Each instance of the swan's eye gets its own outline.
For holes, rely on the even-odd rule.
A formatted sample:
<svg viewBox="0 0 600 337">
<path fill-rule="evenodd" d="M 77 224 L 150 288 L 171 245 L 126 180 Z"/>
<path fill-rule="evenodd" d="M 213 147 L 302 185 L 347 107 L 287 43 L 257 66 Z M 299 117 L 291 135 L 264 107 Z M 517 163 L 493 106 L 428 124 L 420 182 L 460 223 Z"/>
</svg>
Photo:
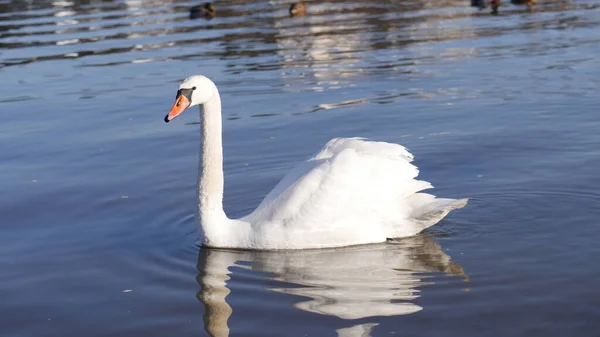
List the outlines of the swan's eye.
<svg viewBox="0 0 600 337">
<path fill-rule="evenodd" d="M 192 90 L 196 90 L 196 86 L 195 85 L 192 89 Z"/>
</svg>

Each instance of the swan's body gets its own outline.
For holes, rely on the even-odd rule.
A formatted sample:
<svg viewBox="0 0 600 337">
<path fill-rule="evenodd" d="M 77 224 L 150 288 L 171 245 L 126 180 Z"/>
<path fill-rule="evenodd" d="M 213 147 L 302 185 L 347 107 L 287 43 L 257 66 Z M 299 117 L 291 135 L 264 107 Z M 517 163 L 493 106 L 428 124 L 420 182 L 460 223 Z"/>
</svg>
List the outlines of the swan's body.
<svg viewBox="0 0 600 337">
<path fill-rule="evenodd" d="M 199 218 L 204 237 L 204 245 L 214 247 L 254 249 L 293 249 L 335 247 L 381 242 L 389 238 L 411 236 L 438 222 L 452 210 L 466 205 L 467 199 L 438 199 L 432 195 L 418 192 L 433 187 L 428 182 L 417 180 L 418 170 L 411 162 L 413 157 L 405 148 L 400 145 L 354 138 L 333 139 L 315 156 L 289 172 L 265 198 L 255 211 L 241 219 L 228 219 L 223 210 L 222 204 L 224 183 L 223 178 L 222 128 L 220 96 L 214 83 L 204 76 L 194 76 L 187 79 L 181 84 L 175 105 L 164 121 L 170 121 L 190 106 L 201 105 L 202 140 L 198 192 Z"/>
</svg>

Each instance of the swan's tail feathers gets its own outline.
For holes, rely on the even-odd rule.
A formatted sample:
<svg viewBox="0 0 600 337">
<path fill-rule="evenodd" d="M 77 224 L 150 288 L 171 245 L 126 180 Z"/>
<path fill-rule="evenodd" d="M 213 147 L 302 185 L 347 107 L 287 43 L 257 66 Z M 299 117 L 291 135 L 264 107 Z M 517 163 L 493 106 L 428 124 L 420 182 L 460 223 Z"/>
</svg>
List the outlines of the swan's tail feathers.
<svg viewBox="0 0 600 337">
<path fill-rule="evenodd" d="M 465 207 L 468 201 L 468 198 L 459 199 L 435 198 L 429 203 L 415 210 L 413 214 L 413 218 L 421 231 L 439 222 L 451 211 L 455 209 L 459 209 Z"/>
<path fill-rule="evenodd" d="M 468 198 L 458 199 L 440 198 L 436 198 L 429 206 L 428 208 L 432 208 L 435 210 L 441 210 L 443 209 L 448 211 L 448 212 L 453 210 L 462 208 L 466 206 L 468 202 Z"/>
<path fill-rule="evenodd" d="M 444 218 L 450 211 L 465 207 L 469 198 L 459 199 L 437 198 L 431 194 L 423 193 L 415 193 L 406 199 L 408 205 L 412 206 L 412 211 L 408 218 L 408 222 L 395 228 L 391 234 L 390 238 L 415 235 L 427 228 L 436 224 Z"/>
</svg>

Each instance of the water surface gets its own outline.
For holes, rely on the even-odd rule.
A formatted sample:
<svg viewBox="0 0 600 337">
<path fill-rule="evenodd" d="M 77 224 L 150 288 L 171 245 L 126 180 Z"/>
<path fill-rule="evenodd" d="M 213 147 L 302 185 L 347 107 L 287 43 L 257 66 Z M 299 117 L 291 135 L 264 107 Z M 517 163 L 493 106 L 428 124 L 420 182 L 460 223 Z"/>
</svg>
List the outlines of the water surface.
<svg viewBox="0 0 600 337">
<path fill-rule="evenodd" d="M 600 52 L 600 10 L 596 1 L 541 1 L 534 11 L 505 2 L 498 17 L 469 7 L 465 1 L 311 1 L 308 17 L 288 18 L 288 1 L 215 1 L 218 14 L 214 20 L 189 20 L 187 10 L 198 3 L 187 1 L 0 1 L 0 170 L 0 332 L 2 336 L 384 336 L 592 336 L 600 330 L 600 295 L 597 289 L 600 230 L 599 126 Z M 321 251 L 283 252 L 252 252 L 200 249 L 194 210 L 199 138 L 196 112 L 190 111 L 168 125 L 162 122 L 181 80 L 192 74 L 206 74 L 218 84 L 224 104 L 225 210 L 233 218 L 249 213 L 292 166 L 311 155 L 332 137 L 357 136 L 405 144 L 415 156 L 423 179 L 432 182 L 439 197 L 471 197 L 469 205 L 417 237 L 382 244 Z"/>
</svg>

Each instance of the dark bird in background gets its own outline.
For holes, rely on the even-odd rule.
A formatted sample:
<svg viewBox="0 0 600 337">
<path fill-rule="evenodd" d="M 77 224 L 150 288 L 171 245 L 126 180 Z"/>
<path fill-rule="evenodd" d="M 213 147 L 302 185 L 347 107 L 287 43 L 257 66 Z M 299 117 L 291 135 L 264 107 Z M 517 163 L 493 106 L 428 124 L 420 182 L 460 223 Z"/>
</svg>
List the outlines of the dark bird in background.
<svg viewBox="0 0 600 337">
<path fill-rule="evenodd" d="M 511 0 L 511 3 L 517 5 L 527 5 L 528 9 L 531 11 L 533 7 L 537 2 L 537 0 Z"/>
<path fill-rule="evenodd" d="M 471 7 L 479 7 L 477 8 L 482 9 L 486 8 L 486 5 L 485 0 L 471 0 Z"/>
<path fill-rule="evenodd" d="M 501 5 L 501 0 L 491 0 L 491 4 L 492 10 L 491 14 L 498 14 L 498 9 Z"/>
<path fill-rule="evenodd" d="M 298 3 L 294 3 L 291 5 L 289 10 L 290 16 L 305 16 L 307 12 L 306 9 L 306 5 L 302 2 L 296 2 Z"/>
<path fill-rule="evenodd" d="M 491 15 L 492 14 L 499 14 L 498 9 L 501 5 L 501 0 L 489 0 L 489 3 L 492 9 Z M 478 7 L 480 10 L 486 8 L 486 0 L 471 0 L 471 6 L 474 7 Z"/>
<path fill-rule="evenodd" d="M 190 10 L 190 19 L 196 19 L 202 17 L 206 19 L 211 19 L 215 17 L 216 15 L 216 11 L 212 3 L 205 3 L 207 4 L 192 7 Z"/>
</svg>

